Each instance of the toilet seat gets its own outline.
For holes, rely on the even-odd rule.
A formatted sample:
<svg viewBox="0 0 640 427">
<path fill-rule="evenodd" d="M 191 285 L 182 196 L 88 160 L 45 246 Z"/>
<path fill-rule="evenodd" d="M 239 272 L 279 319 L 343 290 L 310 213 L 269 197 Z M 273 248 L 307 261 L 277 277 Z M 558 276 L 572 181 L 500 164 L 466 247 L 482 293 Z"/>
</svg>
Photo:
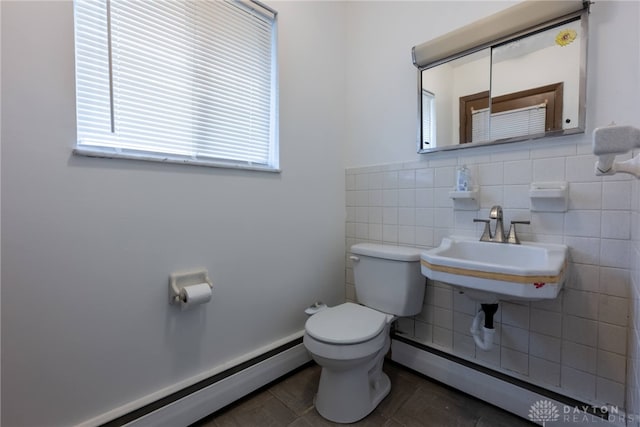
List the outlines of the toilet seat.
<svg viewBox="0 0 640 427">
<path fill-rule="evenodd" d="M 305 328 L 308 335 L 316 340 L 326 343 L 345 345 L 362 343 L 371 340 L 379 335 L 385 328 L 388 322 L 388 315 L 367 307 L 347 302 L 338 306 L 332 307 L 317 313 L 309 318 L 306 323 Z"/>
</svg>

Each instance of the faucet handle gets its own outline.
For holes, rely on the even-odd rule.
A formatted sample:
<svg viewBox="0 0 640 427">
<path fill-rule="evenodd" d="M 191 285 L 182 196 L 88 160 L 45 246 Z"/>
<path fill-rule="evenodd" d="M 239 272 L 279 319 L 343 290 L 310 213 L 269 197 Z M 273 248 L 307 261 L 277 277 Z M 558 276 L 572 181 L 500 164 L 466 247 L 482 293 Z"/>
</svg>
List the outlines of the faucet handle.
<svg viewBox="0 0 640 427">
<path fill-rule="evenodd" d="M 480 241 L 491 241 L 492 237 L 490 227 L 490 220 L 488 219 L 475 219 L 474 217 L 473 222 L 481 222 L 485 223 L 485 226 L 483 232 L 481 236 Z"/>
<path fill-rule="evenodd" d="M 528 221 L 511 221 L 507 239 L 507 243 L 520 244 L 520 241 L 517 235 L 516 229 L 516 225 L 519 224 L 530 224 L 530 221 L 526 220 Z"/>
</svg>

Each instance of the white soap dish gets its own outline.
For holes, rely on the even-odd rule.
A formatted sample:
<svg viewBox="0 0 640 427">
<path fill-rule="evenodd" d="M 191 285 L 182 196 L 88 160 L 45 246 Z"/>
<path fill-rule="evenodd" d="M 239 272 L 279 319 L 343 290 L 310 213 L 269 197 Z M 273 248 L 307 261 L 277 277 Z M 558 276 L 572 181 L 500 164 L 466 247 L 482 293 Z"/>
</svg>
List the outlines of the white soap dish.
<svg viewBox="0 0 640 427">
<path fill-rule="evenodd" d="M 568 208 L 568 184 L 565 180 L 560 182 L 535 182 L 530 185 L 529 195 L 531 199 L 531 211 L 548 212 L 566 212 Z"/>
<path fill-rule="evenodd" d="M 474 187 L 470 190 L 465 191 L 453 190 L 449 192 L 449 197 L 453 199 L 454 205 L 455 210 L 479 210 L 479 192 L 478 187 Z"/>
</svg>

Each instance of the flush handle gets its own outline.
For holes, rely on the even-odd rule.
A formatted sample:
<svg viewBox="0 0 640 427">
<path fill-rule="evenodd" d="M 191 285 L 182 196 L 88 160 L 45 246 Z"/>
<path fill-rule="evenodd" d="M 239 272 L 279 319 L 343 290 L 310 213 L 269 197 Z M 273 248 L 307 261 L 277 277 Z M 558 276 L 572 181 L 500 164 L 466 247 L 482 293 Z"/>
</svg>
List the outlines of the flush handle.
<svg viewBox="0 0 640 427">
<path fill-rule="evenodd" d="M 353 262 L 358 261 L 361 259 L 359 257 L 352 255 L 348 258 L 350 258 L 350 260 L 355 261 Z"/>
</svg>

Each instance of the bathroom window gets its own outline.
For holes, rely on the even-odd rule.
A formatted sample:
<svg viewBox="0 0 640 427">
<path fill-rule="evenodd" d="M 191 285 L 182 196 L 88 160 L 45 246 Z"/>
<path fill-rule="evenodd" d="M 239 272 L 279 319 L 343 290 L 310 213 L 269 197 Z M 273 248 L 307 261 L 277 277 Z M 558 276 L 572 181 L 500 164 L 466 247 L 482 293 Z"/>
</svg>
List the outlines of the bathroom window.
<svg viewBox="0 0 640 427">
<path fill-rule="evenodd" d="M 491 141 L 525 135 L 533 135 L 562 130 L 563 104 L 563 98 L 564 82 L 553 84 L 498 96 L 491 99 L 491 112 L 489 112 L 489 90 L 470 95 L 460 97 L 460 143 Z"/>
<path fill-rule="evenodd" d="M 74 152 L 82 155 L 150 160 L 201 165 L 278 171 L 278 157 L 276 31 L 276 12 L 259 3 L 248 1 L 169 1 L 75 0 L 77 130 L 78 138 Z"/>
<path fill-rule="evenodd" d="M 423 89 L 422 92 L 422 133 L 423 131 L 422 139 L 423 147 L 431 146 L 435 146 L 435 134 L 436 136 L 435 128 L 436 120 L 435 115 L 436 111 L 435 104 L 435 94 Z"/>
</svg>

